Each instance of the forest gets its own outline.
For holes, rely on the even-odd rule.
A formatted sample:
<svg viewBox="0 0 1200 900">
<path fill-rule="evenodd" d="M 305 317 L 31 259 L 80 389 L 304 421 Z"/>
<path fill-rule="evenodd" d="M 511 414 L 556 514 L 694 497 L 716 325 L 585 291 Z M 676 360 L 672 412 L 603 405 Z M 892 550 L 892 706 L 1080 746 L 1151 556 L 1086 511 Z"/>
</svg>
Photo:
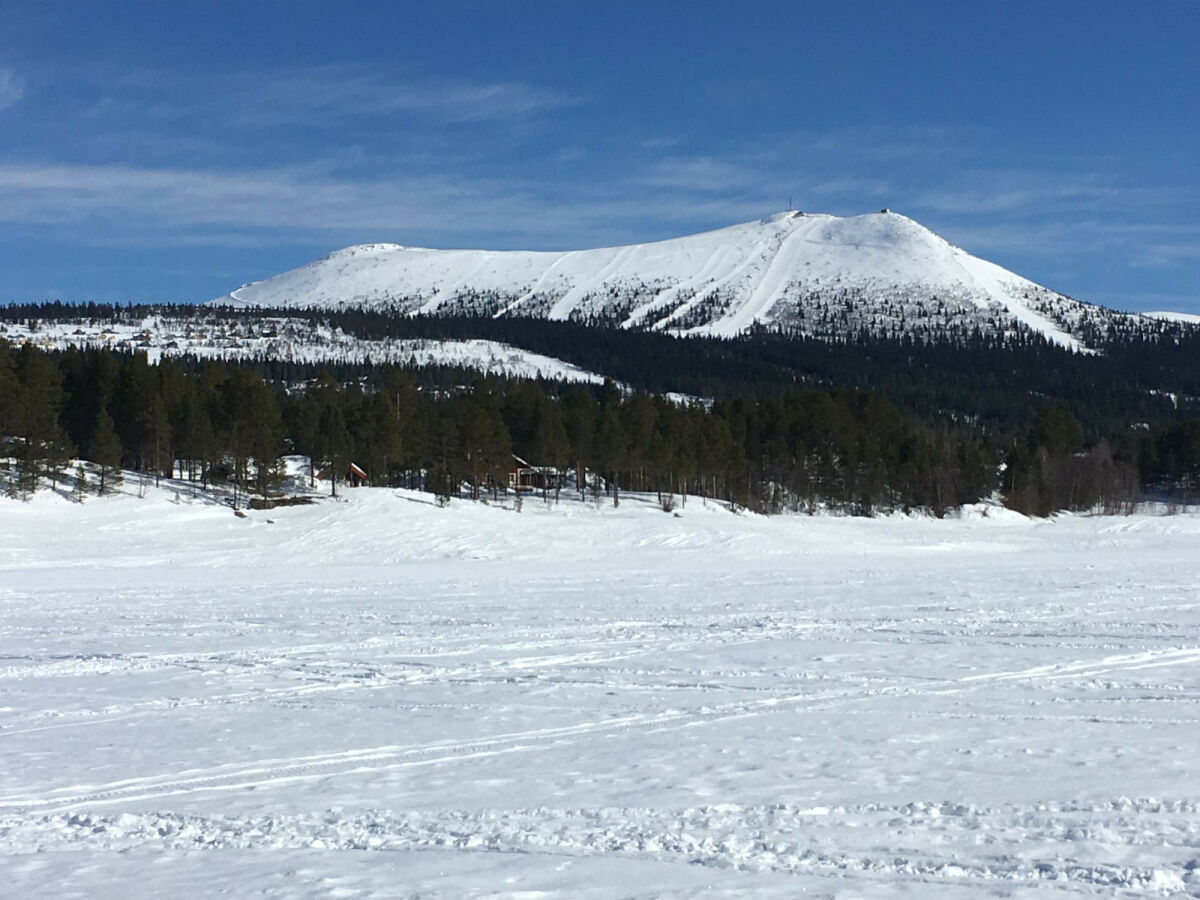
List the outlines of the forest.
<svg viewBox="0 0 1200 900">
<path fill-rule="evenodd" d="M 1091 356 L 1075 359 L 1041 392 L 998 383 L 1002 373 L 1019 383 L 1035 376 L 1022 368 L 1051 353 L 1035 343 L 1012 348 L 846 345 L 789 347 L 772 334 L 739 341 L 692 342 L 653 333 L 630 336 L 594 330 L 585 335 L 610 351 L 606 373 L 643 370 L 637 389 L 485 377 L 461 371 L 362 366 L 349 370 L 255 359 L 236 364 L 166 358 L 152 365 L 144 354 L 73 348 L 58 353 L 0 342 L 0 456 L 9 458 L 3 490 L 26 498 L 42 483 L 88 483 L 67 470 L 73 457 L 89 460 L 98 474 L 95 490 L 111 491 L 126 471 L 188 480 L 202 489 L 215 484 L 233 487 L 235 503 L 279 493 L 284 454 L 302 454 L 337 477 L 355 462 L 373 483 L 479 499 L 506 491 L 514 456 L 570 474 L 563 487 L 619 503 L 622 491 L 655 492 L 666 510 L 690 496 L 710 497 L 764 513 L 828 510 L 864 515 L 917 508 L 938 515 L 998 491 L 1010 507 L 1038 516 L 1064 509 L 1126 510 L 1149 493 L 1189 500 L 1200 479 L 1200 420 L 1161 396 L 1140 390 L 1136 371 L 1127 379 L 1139 400 L 1130 410 L 1085 383 L 1104 369 Z M 689 358 L 696 378 L 713 378 L 711 401 L 679 404 L 650 389 L 660 368 Z M 458 336 L 479 323 L 417 321 L 389 326 Z M 859 378 L 838 377 L 850 370 L 891 372 L 869 391 Z M 1183 348 L 1193 367 L 1170 373 L 1182 386 L 1194 375 L 1193 347 Z M 588 353 L 568 345 L 554 350 L 561 357 Z M 1178 347 L 1179 335 L 1154 338 Z M 994 394 L 977 388 L 991 380 Z"/>
<path fill-rule="evenodd" d="M 673 392 L 726 401 L 745 396 L 760 398 L 808 388 L 857 389 L 881 394 L 903 411 L 930 423 L 971 419 L 1011 434 L 1049 402 L 1063 402 L 1080 421 L 1090 442 L 1136 425 L 1167 425 L 1185 418 L 1200 418 L 1200 327 L 1149 319 L 1092 337 L 1098 352 L 1070 352 L 1030 332 L 1000 338 L 978 334 L 933 341 L 912 336 L 887 338 L 855 332 L 838 339 L 819 339 L 761 327 L 737 338 L 685 337 L 659 331 L 621 329 L 568 321 L 478 316 L 409 316 L 356 307 L 300 310 L 245 309 L 184 305 L 61 304 L 53 303 L 0 307 L 0 322 L 38 321 L 137 322 L 152 315 L 187 322 L 201 319 L 231 321 L 288 316 L 309 330 L 336 329 L 359 339 L 490 339 L 560 359 L 638 390 L 658 394 Z M 273 383 L 293 383 L 315 377 L 312 367 L 275 358 L 242 358 L 240 362 Z M 344 384 L 372 378 L 372 367 L 330 363 L 327 370 Z"/>
</svg>

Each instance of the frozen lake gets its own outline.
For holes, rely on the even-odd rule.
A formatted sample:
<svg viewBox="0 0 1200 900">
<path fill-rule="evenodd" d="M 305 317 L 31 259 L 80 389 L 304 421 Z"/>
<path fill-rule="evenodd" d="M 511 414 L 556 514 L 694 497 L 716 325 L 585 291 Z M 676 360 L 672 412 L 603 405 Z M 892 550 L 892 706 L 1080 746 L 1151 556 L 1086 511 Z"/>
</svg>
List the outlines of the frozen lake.
<svg viewBox="0 0 1200 900">
<path fill-rule="evenodd" d="M 522 512 L 461 502 L 438 510 L 422 494 L 362 489 L 341 502 L 233 516 L 228 509 L 151 494 L 75 504 L 44 494 L 28 505 L 0 498 L 0 894 L 35 895 L 548 896 L 1061 896 L 1200 892 L 1200 516 L 1026 520 L 1000 510 L 959 520 L 774 518 L 730 514 L 691 499 L 678 517 L 632 498 L 617 509 L 527 501 Z"/>
</svg>

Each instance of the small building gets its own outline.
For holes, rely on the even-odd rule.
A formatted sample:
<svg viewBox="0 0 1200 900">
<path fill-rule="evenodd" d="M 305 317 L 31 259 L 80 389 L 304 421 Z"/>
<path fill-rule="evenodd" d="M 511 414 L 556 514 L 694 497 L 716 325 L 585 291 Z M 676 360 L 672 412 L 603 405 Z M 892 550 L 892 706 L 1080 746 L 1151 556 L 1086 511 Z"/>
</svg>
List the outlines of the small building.
<svg viewBox="0 0 1200 900">
<path fill-rule="evenodd" d="M 353 462 L 349 462 L 345 470 L 341 475 L 341 479 L 349 486 L 354 487 L 369 486 L 369 478 L 366 471 Z M 317 479 L 322 480 L 329 480 L 331 476 L 331 470 L 327 467 L 317 473 Z"/>
<path fill-rule="evenodd" d="M 562 474 L 556 467 L 533 465 L 513 453 L 513 463 L 508 476 L 509 489 L 518 492 L 525 492 L 558 490 L 562 483 Z"/>
</svg>

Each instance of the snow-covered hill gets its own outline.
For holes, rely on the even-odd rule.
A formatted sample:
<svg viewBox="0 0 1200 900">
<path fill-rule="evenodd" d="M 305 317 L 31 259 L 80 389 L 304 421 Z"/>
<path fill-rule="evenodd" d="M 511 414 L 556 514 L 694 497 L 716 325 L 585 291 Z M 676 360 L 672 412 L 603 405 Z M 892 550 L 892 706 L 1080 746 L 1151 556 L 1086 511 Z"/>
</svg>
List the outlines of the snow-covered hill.
<svg viewBox="0 0 1200 900">
<path fill-rule="evenodd" d="M 757 323 L 786 326 L 808 335 L 831 336 L 864 330 L 883 335 L 1035 332 L 1069 348 L 1086 345 L 1088 330 L 1128 316 L 1068 298 L 955 247 L 910 218 L 886 211 L 847 218 L 790 211 L 715 231 L 648 244 L 563 252 L 440 250 L 373 243 L 343 249 L 310 264 L 237 289 L 212 302 L 237 306 L 290 307 L 357 305 L 393 308 L 404 313 L 545 317 L 692 333 L 734 335 Z"/>
<path fill-rule="evenodd" d="M 1200 315 L 1179 312 L 1167 311 L 1151 311 L 1143 314 L 1147 317 L 1157 319 L 1169 322 L 1175 322 L 1196 325 L 1200 325 Z"/>
<path fill-rule="evenodd" d="M 57 321 L 35 319 L 0 326 L 0 338 L 18 344 L 30 343 L 46 351 L 60 351 L 72 346 L 125 352 L 144 351 L 152 362 L 165 356 L 236 361 L 268 359 L 299 363 L 392 364 L 412 368 L 431 366 L 457 367 L 505 377 L 603 383 L 604 376 L 551 357 L 492 340 L 361 339 L 329 326 L 314 327 L 286 316 L 245 319 L 217 312 L 210 315 L 181 317 L 167 313 L 115 320 L 82 317 Z"/>
</svg>

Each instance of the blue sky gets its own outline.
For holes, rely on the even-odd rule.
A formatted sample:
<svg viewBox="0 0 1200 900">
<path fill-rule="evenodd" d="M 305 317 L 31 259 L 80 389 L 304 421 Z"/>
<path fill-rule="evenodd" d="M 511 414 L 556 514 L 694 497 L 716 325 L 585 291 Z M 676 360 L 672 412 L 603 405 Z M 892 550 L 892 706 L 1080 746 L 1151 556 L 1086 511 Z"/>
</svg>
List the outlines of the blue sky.
<svg viewBox="0 0 1200 900">
<path fill-rule="evenodd" d="M 787 207 L 849 216 L 886 206 L 913 217 L 956 244 L 1067 294 L 1121 308 L 1200 311 L 1200 52 L 1200 4 L 1190 2 L 801 3 L 592 2 L 288 3 L 8 2 L 0 16 L 0 300 L 203 301 L 349 244 L 380 240 L 424 246 L 552 249 L 643 242 L 747 221 Z"/>
</svg>

